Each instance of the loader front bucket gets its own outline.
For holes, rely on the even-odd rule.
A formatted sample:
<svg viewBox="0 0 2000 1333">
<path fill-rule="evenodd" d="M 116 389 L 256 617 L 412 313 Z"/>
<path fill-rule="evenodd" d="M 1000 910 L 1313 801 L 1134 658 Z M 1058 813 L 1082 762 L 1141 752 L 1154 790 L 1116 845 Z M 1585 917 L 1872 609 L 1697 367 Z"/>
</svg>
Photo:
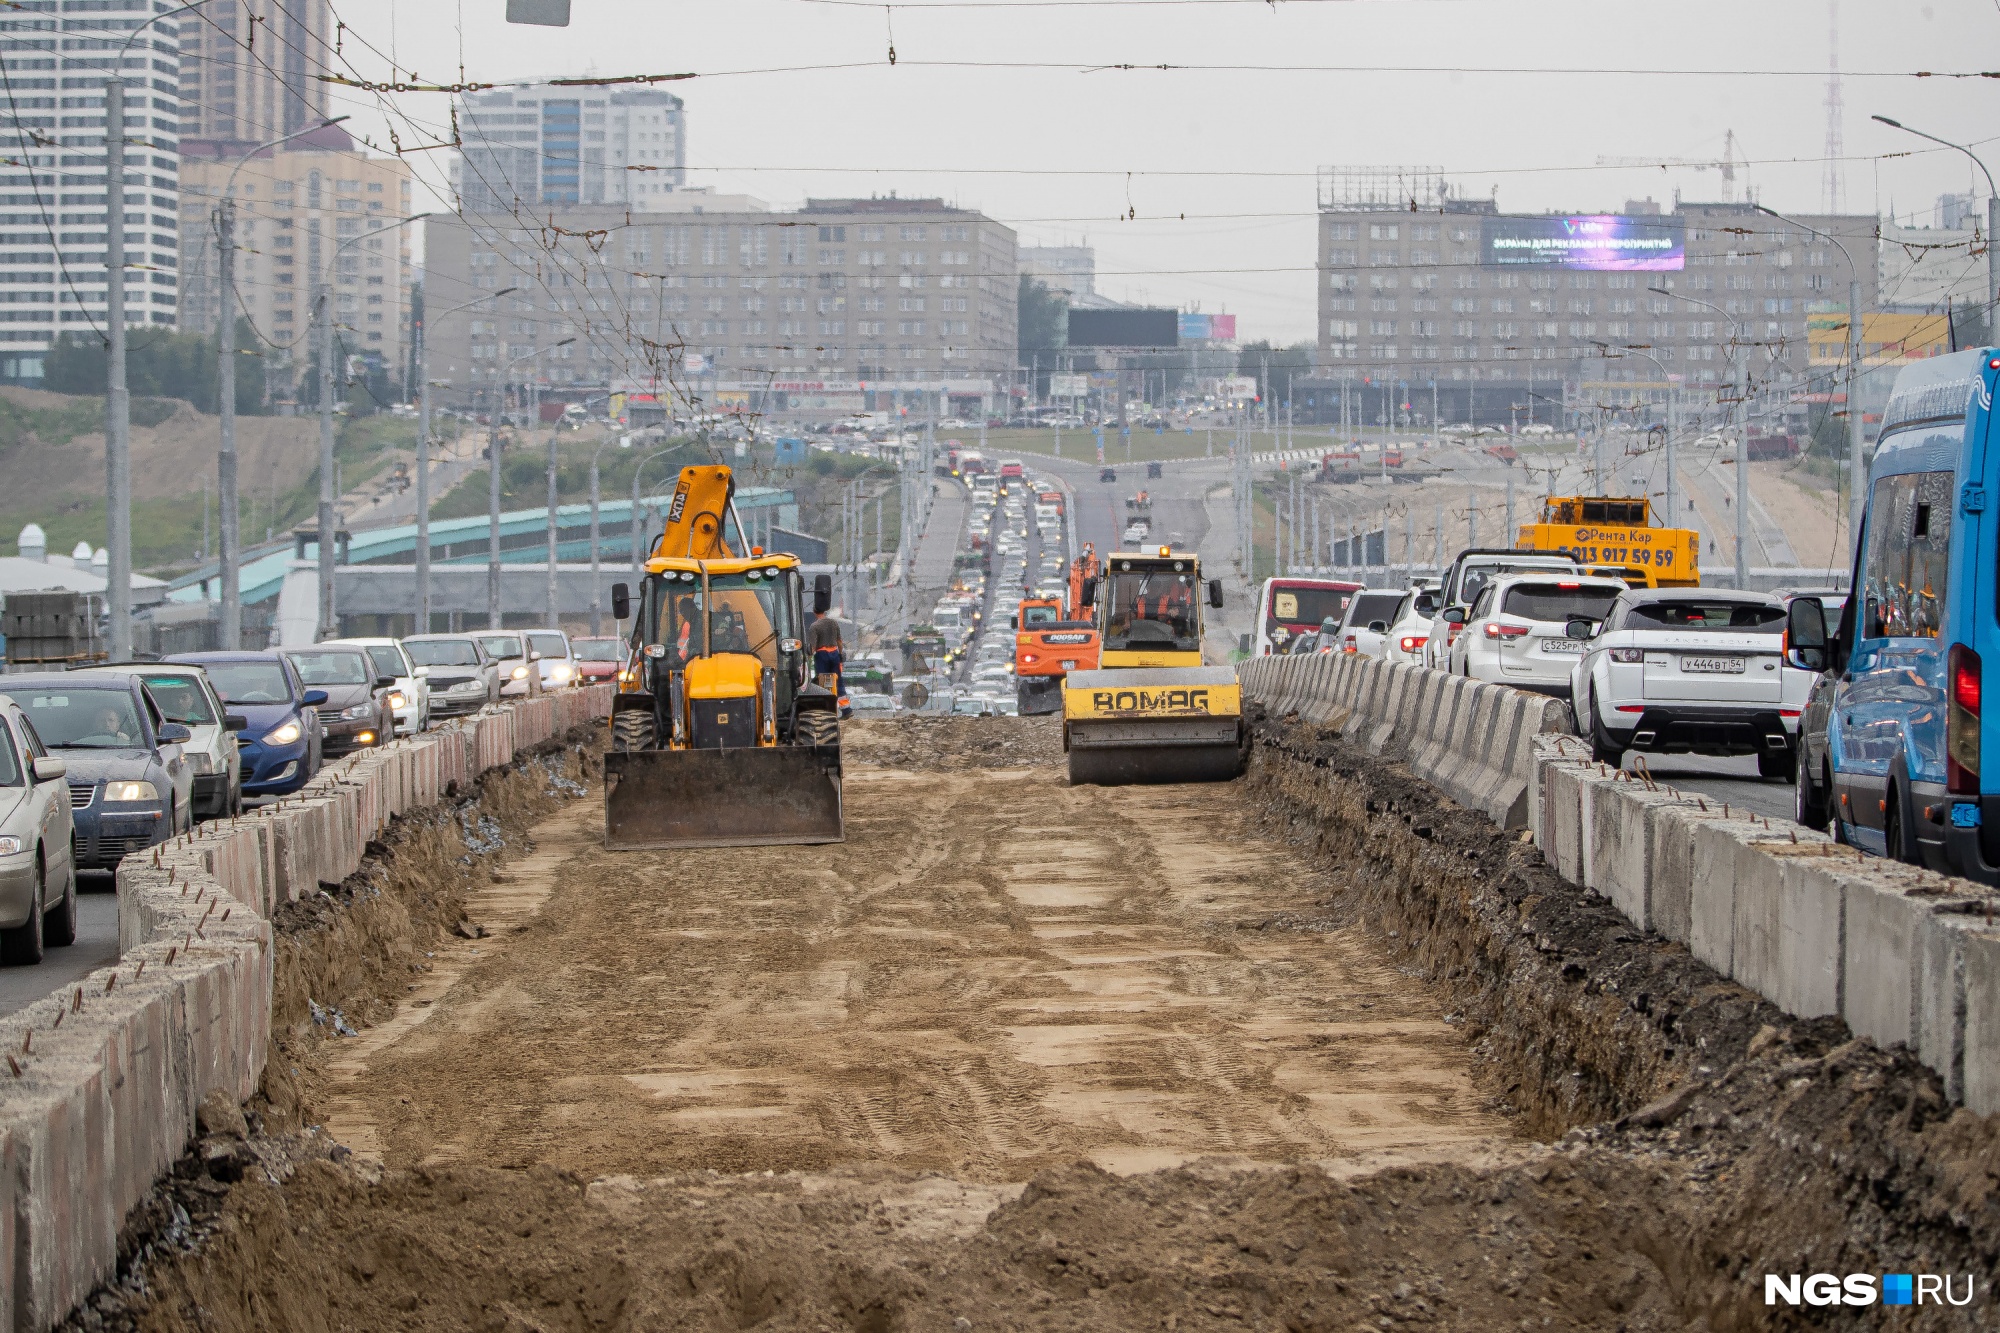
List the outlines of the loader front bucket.
<svg viewBox="0 0 2000 1333">
<path fill-rule="evenodd" d="M 845 840 L 838 749 L 803 746 L 616 752 L 605 755 L 606 846 L 613 850 L 832 843 Z"/>
</svg>

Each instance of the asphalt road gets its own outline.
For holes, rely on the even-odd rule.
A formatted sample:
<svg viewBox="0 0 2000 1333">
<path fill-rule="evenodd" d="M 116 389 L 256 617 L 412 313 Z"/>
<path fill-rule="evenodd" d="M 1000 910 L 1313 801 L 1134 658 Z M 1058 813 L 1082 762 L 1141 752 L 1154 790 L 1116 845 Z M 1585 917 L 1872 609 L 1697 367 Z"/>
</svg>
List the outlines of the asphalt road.
<svg viewBox="0 0 2000 1333">
<path fill-rule="evenodd" d="M 79 877 L 78 894 L 79 926 L 76 942 L 66 947 L 49 947 L 40 965 L 0 969 L 0 1016 L 12 1014 L 53 992 L 77 982 L 96 969 L 114 963 L 119 956 L 117 899 L 111 875 L 87 874 Z"/>
<path fill-rule="evenodd" d="M 1795 791 L 1791 785 L 1758 777 L 1755 757 L 1724 758 L 1693 755 L 1647 755 L 1643 759 L 1653 780 L 1772 819 L 1790 821 L 1794 813 Z M 1623 766 L 1629 771 L 1637 771 L 1639 755 L 1628 752 Z"/>
</svg>

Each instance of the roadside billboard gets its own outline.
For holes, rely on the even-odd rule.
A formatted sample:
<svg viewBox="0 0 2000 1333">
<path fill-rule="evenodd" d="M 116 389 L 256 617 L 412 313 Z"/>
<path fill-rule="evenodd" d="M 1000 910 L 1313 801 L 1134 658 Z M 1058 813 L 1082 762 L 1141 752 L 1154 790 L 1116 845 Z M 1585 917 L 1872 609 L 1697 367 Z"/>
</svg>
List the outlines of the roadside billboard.
<svg viewBox="0 0 2000 1333">
<path fill-rule="evenodd" d="M 1184 313 L 1179 316 L 1179 334 L 1181 342 L 1234 341 L 1236 336 L 1236 316 Z"/>
<path fill-rule="evenodd" d="M 1680 217 L 1661 215 L 1555 215 L 1547 216 L 1495 216 L 1482 219 L 1482 262 L 1491 267 L 1551 267 L 1592 271 L 1678 271 L 1685 268 L 1685 223 Z"/>
<path fill-rule="evenodd" d="M 1074 398 L 1086 396 L 1090 391 L 1090 383 L 1088 375 L 1063 373 L 1050 375 L 1050 396 L 1058 398 Z"/>
</svg>

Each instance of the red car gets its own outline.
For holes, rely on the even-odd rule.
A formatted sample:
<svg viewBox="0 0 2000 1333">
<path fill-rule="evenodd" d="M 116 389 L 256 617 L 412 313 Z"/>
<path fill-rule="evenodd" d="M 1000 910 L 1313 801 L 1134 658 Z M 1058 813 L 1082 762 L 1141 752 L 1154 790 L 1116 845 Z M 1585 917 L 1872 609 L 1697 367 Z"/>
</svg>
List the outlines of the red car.
<svg viewBox="0 0 2000 1333">
<path fill-rule="evenodd" d="M 625 664 L 627 645 L 623 639 L 615 637 L 578 637 L 571 640 L 581 682 L 591 683 L 616 683 L 620 671 Z"/>
</svg>

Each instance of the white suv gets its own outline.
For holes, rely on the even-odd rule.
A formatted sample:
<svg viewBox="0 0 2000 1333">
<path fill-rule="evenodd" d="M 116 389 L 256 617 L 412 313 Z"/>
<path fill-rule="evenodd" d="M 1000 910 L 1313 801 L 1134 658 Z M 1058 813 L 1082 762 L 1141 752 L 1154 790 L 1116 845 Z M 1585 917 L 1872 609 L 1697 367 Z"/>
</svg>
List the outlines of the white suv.
<svg viewBox="0 0 2000 1333">
<path fill-rule="evenodd" d="M 1813 674 L 1787 667 L 1782 657 L 1788 609 L 1781 599 L 1757 593 L 1698 589 L 1634 590 L 1622 592 L 1593 634 L 1583 622 L 1572 622 L 1571 633 L 1584 638 L 1584 653 L 1571 672 L 1570 695 L 1580 733 L 1590 740 L 1595 758 L 1612 765 L 1620 762 L 1625 749 L 1716 755 L 1757 755 L 1760 776 L 1792 782 L 1795 773 L 1799 722 Z"/>
<path fill-rule="evenodd" d="M 1457 626 L 1443 618 L 1442 613 L 1453 608 L 1467 609 L 1489 581 L 1501 575 L 1516 572 L 1560 572 L 1580 576 L 1584 571 L 1567 555 L 1497 549 L 1470 548 L 1459 553 L 1447 573 L 1440 593 L 1435 598 L 1440 613 L 1423 648 L 1423 664 L 1429 667 L 1443 669 L 1447 666 L 1451 644 L 1457 636 Z"/>
<path fill-rule="evenodd" d="M 1568 578 L 1539 573 L 1506 575 L 1492 580 L 1465 612 L 1455 608 L 1446 616 L 1464 616 L 1463 630 L 1452 642 L 1448 669 L 1455 674 L 1568 699 L 1571 671 L 1584 651 L 1584 640 L 1568 636 L 1567 625 L 1573 620 L 1587 620 L 1593 627 L 1604 620 L 1613 602 L 1628 588 L 1622 580 L 1598 577 Z"/>
</svg>

